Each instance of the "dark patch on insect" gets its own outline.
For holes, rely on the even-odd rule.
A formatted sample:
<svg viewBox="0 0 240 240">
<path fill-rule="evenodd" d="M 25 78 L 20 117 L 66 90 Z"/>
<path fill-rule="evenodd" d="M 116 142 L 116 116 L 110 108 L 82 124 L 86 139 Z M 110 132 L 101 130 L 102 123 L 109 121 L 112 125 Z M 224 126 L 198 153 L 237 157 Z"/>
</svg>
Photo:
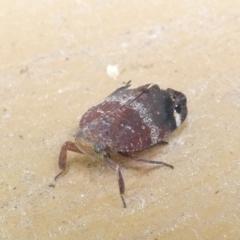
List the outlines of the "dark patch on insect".
<svg viewBox="0 0 240 240">
<path fill-rule="evenodd" d="M 120 194 L 124 207 L 127 207 L 123 196 L 125 189 L 124 181 L 119 167 L 111 158 L 111 153 L 116 152 L 135 161 L 153 164 L 157 164 L 173 168 L 173 166 L 163 162 L 141 159 L 131 156 L 131 153 L 145 149 L 163 141 L 166 136 L 177 128 L 185 119 L 187 115 L 187 100 L 184 94 L 173 89 L 161 90 L 157 84 L 147 84 L 134 89 L 128 89 L 130 86 L 130 81 L 124 86 L 120 87 L 110 95 L 101 103 L 88 110 L 83 116 L 79 125 L 80 129 L 75 136 L 75 142 L 66 141 L 61 149 L 59 159 L 59 165 L 61 172 L 54 178 L 56 179 L 65 172 L 67 160 L 67 150 L 88 155 L 94 158 L 104 160 L 110 168 L 116 172 L 118 180 Z"/>
</svg>

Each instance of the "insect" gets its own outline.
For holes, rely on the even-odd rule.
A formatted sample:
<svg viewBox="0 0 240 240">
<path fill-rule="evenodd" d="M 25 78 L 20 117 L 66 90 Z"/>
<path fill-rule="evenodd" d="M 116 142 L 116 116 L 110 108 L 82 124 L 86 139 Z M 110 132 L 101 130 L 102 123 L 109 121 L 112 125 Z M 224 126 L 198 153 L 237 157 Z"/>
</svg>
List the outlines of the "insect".
<svg viewBox="0 0 240 240">
<path fill-rule="evenodd" d="M 58 162 L 61 172 L 55 178 L 55 180 L 65 172 L 67 160 L 67 151 L 71 151 L 87 155 L 97 159 L 103 160 L 110 168 L 116 172 L 117 176 L 120 194 L 123 203 L 123 207 L 127 207 L 123 196 L 125 189 L 123 177 L 120 168 L 111 158 L 111 153 L 116 152 L 127 158 L 140 162 L 156 164 L 173 168 L 173 166 L 163 162 L 137 158 L 131 155 L 133 152 L 140 151 L 164 141 L 164 138 L 178 127 L 185 119 L 187 115 L 187 100 L 184 94 L 169 88 L 165 90 L 161 90 L 157 84 L 147 84 L 133 89 L 129 89 L 131 81 L 116 90 L 101 103 L 89 109 L 82 117 L 79 124 L 80 129 L 75 136 L 75 142 L 68 141 L 64 143 L 61 149 Z"/>
</svg>

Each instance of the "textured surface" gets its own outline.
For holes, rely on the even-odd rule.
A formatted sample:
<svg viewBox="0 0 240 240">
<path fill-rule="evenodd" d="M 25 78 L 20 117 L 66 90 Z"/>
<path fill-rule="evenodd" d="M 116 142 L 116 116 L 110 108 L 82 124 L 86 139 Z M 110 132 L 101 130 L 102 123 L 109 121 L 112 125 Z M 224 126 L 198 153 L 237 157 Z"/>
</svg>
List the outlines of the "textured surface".
<svg viewBox="0 0 240 240">
<path fill-rule="evenodd" d="M 0 41 L 0 100 L 1 104 L 0 141 L 1 160 L 0 165 L 0 239 L 173 239 L 235 239 L 240 236 L 240 192 L 239 188 L 240 132 L 240 41 L 240 5 L 239 1 L 173 0 L 167 1 L 45 1 L 1 1 L 0 18 L 1 22 Z M 71 153 L 68 158 L 70 166 L 68 174 L 64 176 L 55 184 L 53 178 L 59 172 L 57 161 L 61 145 L 67 140 L 71 140 L 78 129 L 79 120 L 85 111 L 108 95 L 123 83 L 131 79 L 134 87 L 149 83 L 155 83 L 164 89 L 169 87 L 183 92 L 187 95 L 189 113 L 186 122 L 174 133 L 170 136 L 169 145 L 159 146 L 142 153 L 141 157 L 164 161 L 175 166 L 174 170 L 127 162 L 120 158 L 115 157 L 121 166 L 126 186 L 126 201 L 129 208 L 123 209 L 119 198 L 116 176 L 103 162 L 95 161 L 83 155 Z"/>
</svg>

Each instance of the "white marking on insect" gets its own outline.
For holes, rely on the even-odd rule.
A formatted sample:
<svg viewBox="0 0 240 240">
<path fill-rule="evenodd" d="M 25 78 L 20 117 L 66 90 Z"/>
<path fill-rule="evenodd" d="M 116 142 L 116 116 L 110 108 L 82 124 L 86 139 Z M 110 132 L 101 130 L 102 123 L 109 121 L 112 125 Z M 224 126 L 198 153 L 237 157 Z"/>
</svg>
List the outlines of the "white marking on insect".
<svg viewBox="0 0 240 240">
<path fill-rule="evenodd" d="M 134 96 L 125 94 L 124 93 L 120 95 L 113 95 L 109 97 L 104 101 L 107 102 L 116 102 L 120 103 L 120 106 L 122 106 L 126 104 L 128 102 L 134 99 Z"/>
<path fill-rule="evenodd" d="M 181 119 L 181 114 L 177 113 L 176 109 L 175 111 L 174 109 L 174 116 L 177 128 L 178 127 L 181 125 L 182 122 Z"/>
<path fill-rule="evenodd" d="M 159 131 L 157 127 L 155 126 L 154 125 L 151 129 L 151 134 L 150 132 L 151 136 L 151 140 L 153 144 L 156 144 L 158 141 Z"/>
<path fill-rule="evenodd" d="M 105 112 L 99 109 L 97 109 L 97 113 L 99 113 L 104 114 Z"/>
<path fill-rule="evenodd" d="M 150 84 L 147 89 L 149 89 L 155 84 Z"/>
<path fill-rule="evenodd" d="M 139 142 L 141 145 L 140 146 L 142 147 L 142 138 L 140 136 Z"/>
<path fill-rule="evenodd" d="M 130 130 L 132 129 L 132 127 L 127 125 L 125 127 Z"/>
<path fill-rule="evenodd" d="M 156 144 L 159 140 L 159 130 L 157 126 L 155 124 L 152 119 L 152 115 L 147 108 L 145 108 L 143 104 L 135 101 L 131 103 L 132 108 L 139 113 L 139 115 L 145 125 L 150 129 L 151 129 L 151 135 L 150 133 L 151 141 L 152 145 Z M 143 124 L 142 127 L 144 126 Z M 142 129 L 144 129 L 143 127 Z"/>
</svg>

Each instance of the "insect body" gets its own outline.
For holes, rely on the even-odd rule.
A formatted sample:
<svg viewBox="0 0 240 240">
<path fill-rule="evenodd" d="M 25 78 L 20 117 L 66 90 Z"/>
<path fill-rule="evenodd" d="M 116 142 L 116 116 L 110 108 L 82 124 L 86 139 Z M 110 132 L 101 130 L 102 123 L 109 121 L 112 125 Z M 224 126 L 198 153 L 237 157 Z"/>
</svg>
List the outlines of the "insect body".
<svg viewBox="0 0 240 240">
<path fill-rule="evenodd" d="M 154 164 L 158 164 L 173 168 L 173 166 L 162 162 L 136 158 L 131 155 L 131 153 L 142 150 L 163 141 L 166 136 L 177 128 L 185 119 L 187 115 L 187 101 L 185 95 L 172 89 L 162 90 L 155 84 L 147 84 L 134 89 L 129 89 L 130 81 L 124 86 L 119 88 L 110 95 L 101 103 L 89 109 L 83 116 L 79 125 L 80 129 L 75 136 L 75 143 L 67 141 L 61 148 L 59 159 L 59 165 L 61 172 L 54 178 L 56 179 L 65 172 L 67 159 L 67 150 L 85 154 L 98 159 L 104 160 L 110 168 L 117 172 L 120 195 L 125 208 L 126 204 L 123 195 L 125 190 L 123 178 L 119 167 L 111 158 L 111 152 L 117 152 L 126 157 L 137 161 Z"/>
</svg>

